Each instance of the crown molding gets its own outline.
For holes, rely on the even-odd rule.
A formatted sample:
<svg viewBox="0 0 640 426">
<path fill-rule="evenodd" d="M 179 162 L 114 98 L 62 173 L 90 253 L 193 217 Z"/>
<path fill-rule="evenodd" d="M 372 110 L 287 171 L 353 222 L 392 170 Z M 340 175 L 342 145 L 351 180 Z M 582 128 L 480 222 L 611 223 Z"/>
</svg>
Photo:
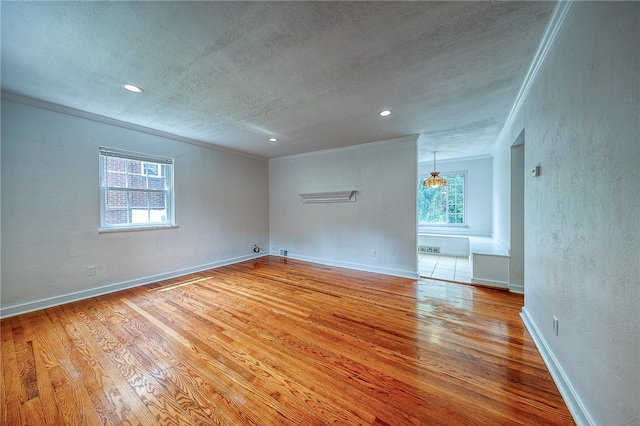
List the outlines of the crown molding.
<svg viewBox="0 0 640 426">
<path fill-rule="evenodd" d="M 539 71 L 554 43 L 565 21 L 566 17 L 575 0 L 560 0 L 556 5 L 533 59 L 513 106 L 497 139 L 501 141 L 512 124 L 515 118 L 518 114 L 536 78 Z"/>
<path fill-rule="evenodd" d="M 266 158 L 254 155 L 244 152 L 223 147 L 215 144 L 185 137 L 143 126 L 115 119 L 81 110 L 42 100 L 3 90 L 0 94 L 1 99 L 48 110 L 59 113 L 68 115 L 117 127 L 143 133 L 210 149 L 263 161 L 267 160 Z"/>
</svg>

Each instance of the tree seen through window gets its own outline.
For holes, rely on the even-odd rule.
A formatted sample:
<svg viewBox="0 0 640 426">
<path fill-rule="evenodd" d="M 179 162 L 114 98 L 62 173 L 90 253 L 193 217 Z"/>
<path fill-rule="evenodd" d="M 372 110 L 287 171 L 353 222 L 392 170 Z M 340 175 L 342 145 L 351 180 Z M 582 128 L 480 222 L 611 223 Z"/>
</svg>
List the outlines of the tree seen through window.
<svg viewBox="0 0 640 426">
<path fill-rule="evenodd" d="M 419 179 L 418 184 L 418 222 L 433 225 L 461 225 L 465 223 L 464 218 L 464 173 L 457 173 L 455 174 L 442 174 L 448 183 L 445 187 L 432 188 L 423 186 L 424 177 Z"/>
</svg>

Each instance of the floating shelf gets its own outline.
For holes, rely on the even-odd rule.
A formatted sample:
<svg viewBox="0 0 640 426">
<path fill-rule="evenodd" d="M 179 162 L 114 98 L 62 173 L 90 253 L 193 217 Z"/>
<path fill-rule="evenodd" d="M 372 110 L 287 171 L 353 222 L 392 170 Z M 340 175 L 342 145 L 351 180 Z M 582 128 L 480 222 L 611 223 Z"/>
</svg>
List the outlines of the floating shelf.
<svg viewBox="0 0 640 426">
<path fill-rule="evenodd" d="M 347 191 L 327 192 L 306 193 L 300 194 L 303 204 L 318 203 L 330 203 L 353 202 L 357 201 L 355 195 L 357 191 L 355 190 L 351 190 Z"/>
</svg>

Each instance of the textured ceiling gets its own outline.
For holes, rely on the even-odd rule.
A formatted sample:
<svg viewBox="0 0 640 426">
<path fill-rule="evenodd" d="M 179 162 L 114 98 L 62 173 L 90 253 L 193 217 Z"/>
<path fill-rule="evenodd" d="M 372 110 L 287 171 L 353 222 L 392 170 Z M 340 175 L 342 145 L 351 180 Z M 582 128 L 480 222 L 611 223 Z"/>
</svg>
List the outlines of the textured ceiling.
<svg viewBox="0 0 640 426">
<path fill-rule="evenodd" d="M 488 154 L 507 117 L 555 5 L 550 2 L 95 2 L 1 2 L 1 84 L 3 90 L 267 158 L 373 142 L 418 133 L 421 154 L 429 162 L 434 149 L 440 159 Z M 141 95 L 127 92 L 120 86 L 124 83 L 134 83 L 145 89 Z M 391 109 L 392 115 L 383 119 L 377 115 L 382 109 Z M 280 139 L 275 144 L 267 141 L 271 135 Z"/>
</svg>

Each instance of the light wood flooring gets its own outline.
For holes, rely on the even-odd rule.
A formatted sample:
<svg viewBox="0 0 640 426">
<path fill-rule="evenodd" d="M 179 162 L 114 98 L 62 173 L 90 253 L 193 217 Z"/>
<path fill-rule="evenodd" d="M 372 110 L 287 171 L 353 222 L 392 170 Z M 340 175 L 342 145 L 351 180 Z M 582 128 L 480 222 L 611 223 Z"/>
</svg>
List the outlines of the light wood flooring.
<svg viewBox="0 0 640 426">
<path fill-rule="evenodd" d="M 556 425 L 573 424 L 571 416 L 519 317 L 523 296 L 501 291 L 424 279 L 412 280 L 334 268 L 275 257 L 262 258 L 6 319 L 1 322 L 2 356 L 1 413 L 2 425 L 324 425 L 490 425 L 501 424 Z"/>
</svg>

